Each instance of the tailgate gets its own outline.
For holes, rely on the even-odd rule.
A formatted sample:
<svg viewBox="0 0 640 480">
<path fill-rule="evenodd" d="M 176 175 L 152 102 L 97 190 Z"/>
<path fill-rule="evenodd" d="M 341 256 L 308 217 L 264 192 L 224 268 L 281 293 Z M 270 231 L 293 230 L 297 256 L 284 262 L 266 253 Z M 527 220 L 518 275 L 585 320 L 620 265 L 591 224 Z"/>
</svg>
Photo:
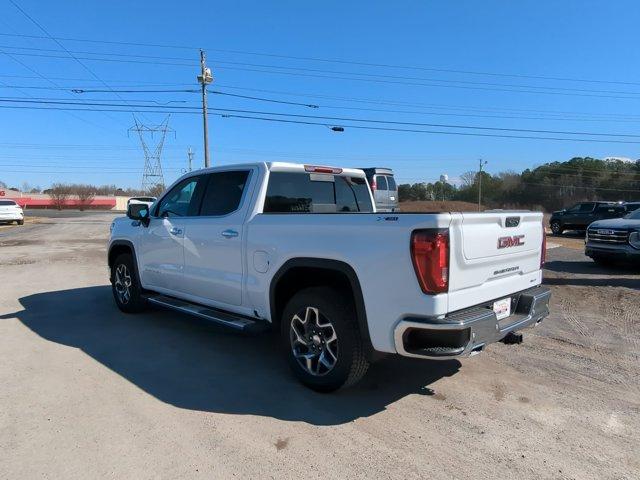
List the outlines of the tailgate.
<svg viewBox="0 0 640 480">
<path fill-rule="evenodd" d="M 489 211 L 481 213 L 464 213 L 454 214 L 450 227 L 451 246 L 450 259 L 449 307 L 452 311 L 503 297 L 539 283 L 541 278 L 540 269 L 541 251 L 543 236 L 542 213 L 530 212 Z"/>
</svg>

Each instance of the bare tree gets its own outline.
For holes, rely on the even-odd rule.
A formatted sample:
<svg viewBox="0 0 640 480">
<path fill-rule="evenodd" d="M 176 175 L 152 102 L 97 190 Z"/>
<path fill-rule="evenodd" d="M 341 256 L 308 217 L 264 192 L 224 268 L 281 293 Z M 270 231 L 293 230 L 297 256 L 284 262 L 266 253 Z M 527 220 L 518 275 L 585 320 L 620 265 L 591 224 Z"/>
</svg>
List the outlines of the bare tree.
<svg viewBox="0 0 640 480">
<path fill-rule="evenodd" d="M 157 184 L 152 187 L 148 189 L 147 193 L 149 196 L 158 197 L 163 193 L 165 189 L 164 185 L 160 184 Z"/>
<path fill-rule="evenodd" d="M 70 197 L 71 193 L 69 185 L 60 183 L 54 183 L 48 191 L 49 194 L 56 209 L 61 210 L 65 205 L 68 198 Z"/>
<path fill-rule="evenodd" d="M 469 187 L 475 184 L 477 172 L 473 171 L 468 171 L 459 176 L 463 187 Z"/>
<path fill-rule="evenodd" d="M 83 184 L 79 184 L 77 185 L 73 185 L 72 189 L 75 194 L 78 198 L 78 205 L 80 210 L 82 211 L 86 208 L 89 207 L 96 195 L 95 188 L 94 186 Z"/>
</svg>

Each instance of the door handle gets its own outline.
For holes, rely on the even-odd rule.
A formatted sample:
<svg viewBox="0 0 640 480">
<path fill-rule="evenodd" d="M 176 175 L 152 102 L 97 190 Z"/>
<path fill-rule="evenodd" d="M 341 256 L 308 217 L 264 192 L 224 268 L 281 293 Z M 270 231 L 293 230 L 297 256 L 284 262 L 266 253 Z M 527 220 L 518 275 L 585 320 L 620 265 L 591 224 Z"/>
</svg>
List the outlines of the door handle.
<svg viewBox="0 0 640 480">
<path fill-rule="evenodd" d="M 222 236 L 226 238 L 233 238 L 238 236 L 239 235 L 237 231 L 229 229 L 222 232 L 221 233 Z"/>
<path fill-rule="evenodd" d="M 183 231 L 181 228 L 173 227 L 170 230 L 170 234 L 175 235 L 177 236 L 182 235 Z"/>
</svg>

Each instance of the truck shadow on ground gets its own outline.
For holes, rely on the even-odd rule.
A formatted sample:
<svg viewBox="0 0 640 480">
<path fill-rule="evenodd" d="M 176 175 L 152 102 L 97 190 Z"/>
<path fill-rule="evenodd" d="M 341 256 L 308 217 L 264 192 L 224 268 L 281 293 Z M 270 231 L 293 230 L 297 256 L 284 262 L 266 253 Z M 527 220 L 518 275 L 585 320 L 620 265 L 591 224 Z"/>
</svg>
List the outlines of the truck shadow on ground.
<svg viewBox="0 0 640 480">
<path fill-rule="evenodd" d="M 391 357 L 374 364 L 362 382 L 353 388 L 333 394 L 317 394 L 300 385 L 291 374 L 276 344 L 278 339 L 274 334 L 251 337 L 226 332 L 210 323 L 170 311 L 156 310 L 136 315 L 124 315 L 114 306 L 109 285 L 33 294 L 19 299 L 24 310 L 0 317 L 0 319 L 17 318 L 32 331 L 47 340 L 79 349 L 156 398 L 180 408 L 221 413 L 261 415 L 289 421 L 302 421 L 316 425 L 334 425 L 373 415 L 384 410 L 386 406 L 409 394 L 434 395 L 428 385 L 443 377 L 454 375 L 460 369 L 460 362 L 453 360 L 437 362 Z"/>
</svg>

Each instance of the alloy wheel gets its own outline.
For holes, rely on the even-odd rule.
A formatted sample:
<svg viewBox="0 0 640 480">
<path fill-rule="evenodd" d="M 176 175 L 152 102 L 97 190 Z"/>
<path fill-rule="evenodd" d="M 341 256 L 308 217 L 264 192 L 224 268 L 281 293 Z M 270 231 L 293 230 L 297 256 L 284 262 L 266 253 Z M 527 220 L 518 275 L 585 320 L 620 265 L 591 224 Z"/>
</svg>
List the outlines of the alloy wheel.
<svg viewBox="0 0 640 480">
<path fill-rule="evenodd" d="M 333 370 L 338 360 L 338 340 L 336 332 L 331 322 L 320 312 L 318 308 L 307 306 L 294 315 L 290 324 L 290 342 L 293 354 L 299 365 L 308 373 L 314 376 L 324 376 Z"/>
<path fill-rule="evenodd" d="M 117 266 L 115 273 L 114 285 L 119 301 L 123 304 L 127 304 L 131 298 L 131 290 L 132 282 L 130 272 L 125 264 L 121 264 Z"/>
</svg>

